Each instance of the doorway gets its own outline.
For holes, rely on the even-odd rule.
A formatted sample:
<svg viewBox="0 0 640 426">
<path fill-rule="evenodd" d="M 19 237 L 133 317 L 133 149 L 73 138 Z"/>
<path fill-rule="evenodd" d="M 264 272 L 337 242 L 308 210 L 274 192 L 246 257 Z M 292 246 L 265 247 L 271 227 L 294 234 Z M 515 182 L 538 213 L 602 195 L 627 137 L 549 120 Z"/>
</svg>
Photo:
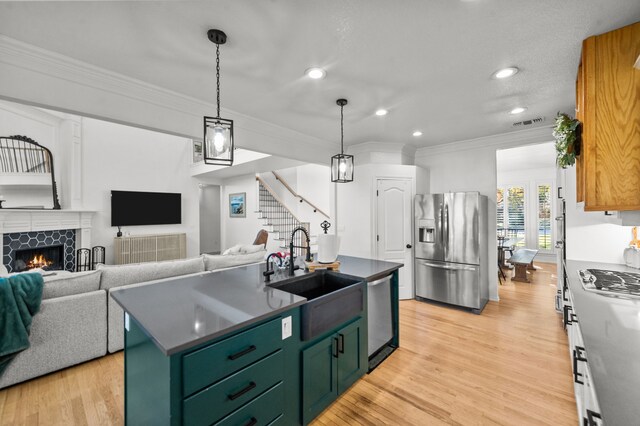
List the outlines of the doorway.
<svg viewBox="0 0 640 426">
<path fill-rule="evenodd" d="M 199 203 L 200 225 L 200 253 L 216 254 L 220 254 L 221 240 L 220 230 L 221 225 L 220 206 L 220 186 L 216 185 L 199 184 Z"/>
<path fill-rule="evenodd" d="M 508 258 L 516 251 L 522 248 L 537 250 L 535 262 L 556 263 L 555 243 L 555 209 L 556 180 L 555 147 L 553 142 L 541 144 L 531 145 L 497 151 L 496 225 L 498 239 L 502 238 L 509 243 L 499 247 L 499 262 L 506 273 L 509 267 Z"/>
<path fill-rule="evenodd" d="M 411 179 L 377 179 L 376 188 L 376 254 L 378 259 L 393 262 L 403 263 L 404 267 L 399 269 L 399 299 L 410 299 L 414 298 L 413 277 L 413 259 L 412 236 L 413 208 L 412 183 Z"/>
</svg>

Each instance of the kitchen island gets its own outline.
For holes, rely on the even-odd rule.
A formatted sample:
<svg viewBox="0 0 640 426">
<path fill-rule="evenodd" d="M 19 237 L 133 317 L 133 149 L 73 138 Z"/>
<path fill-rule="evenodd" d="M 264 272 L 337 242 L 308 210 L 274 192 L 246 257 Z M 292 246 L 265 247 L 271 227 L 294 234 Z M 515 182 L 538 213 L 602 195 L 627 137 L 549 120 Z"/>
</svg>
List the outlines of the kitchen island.
<svg viewBox="0 0 640 426">
<path fill-rule="evenodd" d="M 128 424 L 307 424 L 368 370 L 366 283 L 391 274 L 395 297 L 394 342 L 397 347 L 397 271 L 401 264 L 343 256 L 339 274 L 297 271 L 292 279 L 283 271 L 275 275 L 270 283 L 264 283 L 264 264 L 247 266 L 177 278 L 154 284 L 114 292 L 113 297 L 125 312 L 125 415 Z M 339 301 L 341 295 L 361 294 L 361 307 L 353 316 L 336 324 L 324 317 L 317 321 L 327 326 L 309 337 L 302 334 L 307 306 L 322 307 L 323 298 L 305 297 L 282 290 L 292 280 L 303 282 L 315 274 L 326 274 L 330 280 L 351 283 L 332 292 L 331 297 Z"/>
<path fill-rule="evenodd" d="M 574 372 L 574 384 L 580 421 L 587 425 L 603 424 L 612 425 L 625 425 L 638 424 L 640 416 L 640 357 L 640 297 L 614 297 L 585 290 L 578 274 L 580 270 L 597 269 L 636 273 L 640 271 L 623 265 L 581 261 L 567 260 L 564 293 L 564 320 L 569 334 L 570 350 Z"/>
</svg>

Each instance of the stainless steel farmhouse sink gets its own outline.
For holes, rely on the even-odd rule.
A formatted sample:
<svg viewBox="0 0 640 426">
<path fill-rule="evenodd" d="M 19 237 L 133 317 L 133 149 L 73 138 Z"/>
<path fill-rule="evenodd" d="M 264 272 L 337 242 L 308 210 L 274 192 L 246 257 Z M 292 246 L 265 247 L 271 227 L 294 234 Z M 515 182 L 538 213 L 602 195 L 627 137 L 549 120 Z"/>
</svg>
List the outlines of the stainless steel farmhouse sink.
<svg viewBox="0 0 640 426">
<path fill-rule="evenodd" d="M 301 306 L 302 340 L 309 340 L 335 328 L 346 321 L 359 315 L 364 309 L 366 282 L 360 279 L 323 270 L 269 285 L 274 288 L 307 298 L 308 302 Z"/>
</svg>

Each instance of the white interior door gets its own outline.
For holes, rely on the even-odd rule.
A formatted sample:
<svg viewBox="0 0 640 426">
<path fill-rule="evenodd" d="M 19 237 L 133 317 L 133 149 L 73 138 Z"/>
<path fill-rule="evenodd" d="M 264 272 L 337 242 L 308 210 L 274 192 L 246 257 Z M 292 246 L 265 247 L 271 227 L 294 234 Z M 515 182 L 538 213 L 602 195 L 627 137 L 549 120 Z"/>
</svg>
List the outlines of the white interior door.
<svg viewBox="0 0 640 426">
<path fill-rule="evenodd" d="M 403 263 L 404 267 L 399 269 L 399 299 L 410 299 L 414 297 L 413 278 L 412 219 L 413 221 L 412 182 L 408 179 L 377 179 L 377 255 L 378 259 L 394 262 Z"/>
</svg>

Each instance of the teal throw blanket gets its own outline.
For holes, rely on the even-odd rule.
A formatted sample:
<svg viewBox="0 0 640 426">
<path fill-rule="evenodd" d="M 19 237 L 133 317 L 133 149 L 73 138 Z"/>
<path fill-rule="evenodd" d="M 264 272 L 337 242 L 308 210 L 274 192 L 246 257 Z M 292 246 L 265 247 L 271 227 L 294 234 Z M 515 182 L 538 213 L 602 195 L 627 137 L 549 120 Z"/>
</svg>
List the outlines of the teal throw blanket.
<svg viewBox="0 0 640 426">
<path fill-rule="evenodd" d="M 43 277 L 37 273 L 15 275 L 8 278 L 0 278 L 0 376 L 14 357 L 21 351 L 30 347 L 29 338 L 30 327 L 34 316 L 39 310 L 41 302 L 43 286 Z"/>
</svg>

